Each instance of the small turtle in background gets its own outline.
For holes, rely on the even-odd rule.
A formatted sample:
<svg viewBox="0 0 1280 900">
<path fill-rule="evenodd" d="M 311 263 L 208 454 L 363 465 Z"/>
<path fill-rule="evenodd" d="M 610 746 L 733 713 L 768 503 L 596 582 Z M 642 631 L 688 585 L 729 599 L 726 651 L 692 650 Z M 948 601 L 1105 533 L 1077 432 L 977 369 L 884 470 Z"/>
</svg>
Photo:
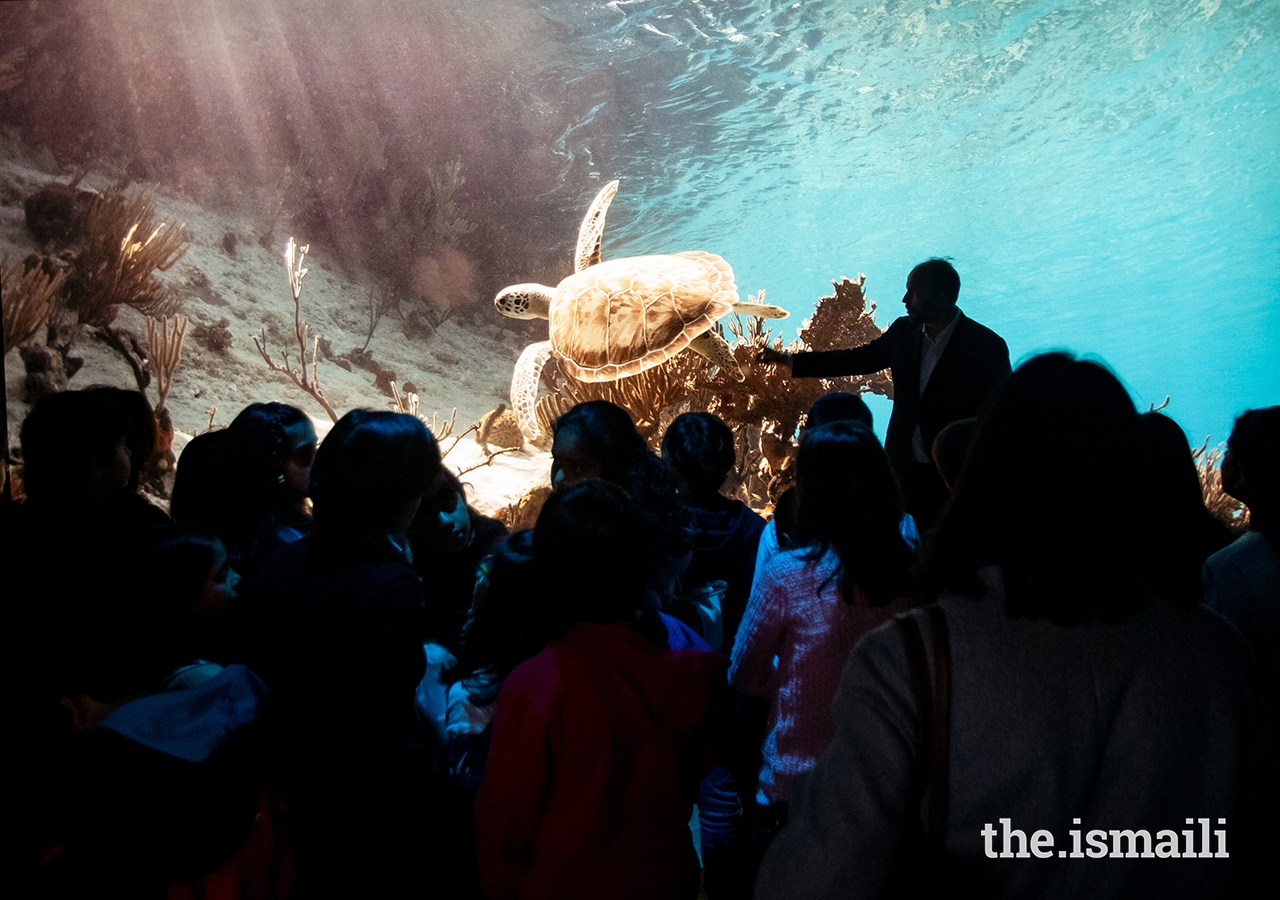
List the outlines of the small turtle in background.
<svg viewBox="0 0 1280 900">
<path fill-rule="evenodd" d="M 554 354 L 567 374 L 583 382 L 611 381 L 632 376 L 660 364 L 686 349 L 694 350 L 742 381 L 744 377 L 726 341 L 712 329 L 715 321 L 731 313 L 768 318 L 787 318 L 787 311 L 772 305 L 739 303 L 732 269 L 722 257 L 701 251 L 624 258 L 602 262 L 600 252 L 606 212 L 620 182 L 607 183 L 595 197 L 580 227 L 575 254 L 575 272 L 553 287 L 537 284 L 518 284 L 503 289 L 495 298 L 495 308 L 507 317 L 549 319 L 549 340 L 529 345 L 520 356 L 513 374 L 511 399 L 521 431 L 535 445 L 546 443 L 534 412 L 541 369 Z"/>
<path fill-rule="evenodd" d="M 494 445 L 501 449 L 520 449 L 524 446 L 525 438 L 520 428 L 515 414 L 503 404 L 499 404 L 495 409 L 481 417 L 477 424 L 475 440 L 483 449 L 486 455 L 492 455 L 488 445 Z"/>
</svg>

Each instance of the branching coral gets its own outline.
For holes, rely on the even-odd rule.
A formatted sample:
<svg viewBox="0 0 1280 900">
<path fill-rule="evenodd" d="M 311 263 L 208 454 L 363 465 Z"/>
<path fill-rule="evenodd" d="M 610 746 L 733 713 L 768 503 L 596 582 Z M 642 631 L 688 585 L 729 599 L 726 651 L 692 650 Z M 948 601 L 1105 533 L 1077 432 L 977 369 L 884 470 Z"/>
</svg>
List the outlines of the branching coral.
<svg viewBox="0 0 1280 900">
<path fill-rule="evenodd" d="M 833 283 L 834 293 L 817 301 L 813 314 L 802 326 L 798 334 L 802 349 L 821 351 L 861 346 L 880 336 L 884 331 L 874 323 L 876 304 L 867 300 L 865 293 L 865 275 L 860 274 L 856 281 L 845 278 Z M 829 389 L 856 393 L 868 391 L 892 398 L 892 381 L 887 371 L 838 379 L 838 385 Z"/>
<path fill-rule="evenodd" d="M 285 374 L 298 387 L 318 402 L 335 424 L 339 417 L 320 387 L 317 370 L 318 358 L 318 337 L 312 340 L 310 371 L 308 373 L 307 348 L 310 327 L 302 320 L 300 308 L 302 281 L 308 271 L 303 264 L 310 245 L 298 246 L 291 236 L 286 249 L 285 259 L 294 306 L 294 332 L 298 345 L 298 356 L 299 366 L 296 370 L 289 362 L 287 349 L 281 351 L 282 363 L 276 363 L 268 350 L 266 328 L 262 328 L 261 334 L 253 339 L 256 347 L 270 370 Z"/>
<path fill-rule="evenodd" d="M 1249 511 L 1242 503 L 1224 491 L 1221 479 L 1221 464 L 1225 451 L 1223 443 L 1209 449 L 1207 437 L 1205 443 L 1192 454 L 1196 461 L 1204 502 L 1209 512 L 1222 521 L 1237 535 L 1242 534 L 1249 528 Z"/>
<path fill-rule="evenodd" d="M 112 322 L 120 305 L 128 305 L 149 316 L 163 317 L 177 313 L 180 300 L 154 277 L 155 272 L 168 270 L 184 255 L 189 244 L 184 225 L 154 224 L 155 208 L 151 194 L 144 192 L 126 201 L 122 188 L 117 185 L 96 198 L 85 213 L 80 243 L 69 287 L 68 308 L 77 314 L 83 325 L 104 326 Z"/>
<path fill-rule="evenodd" d="M 180 360 L 183 342 L 188 321 L 187 317 L 178 315 L 172 321 L 166 317 L 159 318 L 147 317 L 147 342 L 150 366 L 156 377 L 158 401 L 154 409 L 158 417 L 164 409 L 168 394 L 172 384 L 172 379 Z"/>
<path fill-rule="evenodd" d="M 65 280 L 66 272 L 60 271 L 51 276 L 39 265 L 28 267 L 19 276 L 20 266 L 9 267 L 7 257 L 0 264 L 0 291 L 3 307 L 4 351 L 6 355 L 14 348 L 28 341 L 47 320 Z"/>
</svg>

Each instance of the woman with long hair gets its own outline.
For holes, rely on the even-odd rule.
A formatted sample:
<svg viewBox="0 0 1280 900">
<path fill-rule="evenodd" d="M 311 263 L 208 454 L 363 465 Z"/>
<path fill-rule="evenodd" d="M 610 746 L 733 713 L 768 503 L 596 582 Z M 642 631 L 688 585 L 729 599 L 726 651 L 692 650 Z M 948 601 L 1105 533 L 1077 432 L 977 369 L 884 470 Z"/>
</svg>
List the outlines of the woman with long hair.
<svg viewBox="0 0 1280 900">
<path fill-rule="evenodd" d="M 772 697 L 757 798 L 762 804 L 779 805 L 788 801 L 791 778 L 812 768 L 832 737 L 831 703 L 846 657 L 861 637 L 907 607 L 908 579 L 915 555 L 901 535 L 902 499 L 884 451 L 875 435 L 863 425 L 841 421 L 805 433 L 798 455 L 797 549 L 776 554 L 758 575 L 733 649 L 729 680 L 740 693 Z"/>
</svg>

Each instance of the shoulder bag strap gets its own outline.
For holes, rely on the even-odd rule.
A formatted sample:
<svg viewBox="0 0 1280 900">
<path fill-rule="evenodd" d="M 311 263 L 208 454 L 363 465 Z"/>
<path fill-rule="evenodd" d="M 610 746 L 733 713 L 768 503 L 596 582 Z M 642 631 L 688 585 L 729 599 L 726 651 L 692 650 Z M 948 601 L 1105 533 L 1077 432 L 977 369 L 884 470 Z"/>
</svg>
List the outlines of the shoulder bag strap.
<svg viewBox="0 0 1280 900">
<path fill-rule="evenodd" d="M 933 708 L 933 693 L 930 686 L 930 675 L 923 638 L 915 618 L 909 612 L 897 615 L 896 620 L 903 636 L 906 654 L 911 677 L 913 695 L 917 706 L 917 731 L 919 751 L 916 758 L 912 782 L 912 803 L 918 802 L 923 796 L 929 782 L 929 770 L 933 756 L 929 749 L 932 743 L 931 729 L 934 721 Z"/>
</svg>

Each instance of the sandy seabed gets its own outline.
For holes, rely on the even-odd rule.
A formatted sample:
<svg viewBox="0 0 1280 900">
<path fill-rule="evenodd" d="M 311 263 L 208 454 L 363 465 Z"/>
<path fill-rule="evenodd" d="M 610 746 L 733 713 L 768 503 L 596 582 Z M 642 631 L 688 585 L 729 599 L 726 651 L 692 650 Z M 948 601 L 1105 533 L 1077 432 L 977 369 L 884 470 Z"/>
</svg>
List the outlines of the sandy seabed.
<svg viewBox="0 0 1280 900">
<path fill-rule="evenodd" d="M 158 221 L 187 223 L 188 252 L 168 271 L 156 275 L 184 298 L 182 311 L 189 319 L 183 352 L 166 404 L 178 433 L 173 447 L 178 454 L 194 434 L 208 429 L 212 408 L 214 427 L 225 427 L 248 403 L 278 401 L 298 406 L 311 416 L 322 438 L 332 424 L 321 406 L 281 374 L 268 370 L 252 340 L 266 327 L 269 349 L 277 362 L 286 348 L 296 369 L 293 304 L 284 257 L 287 230 L 277 227 L 275 246 L 264 248 L 255 239 L 265 226 L 261 213 L 205 208 L 159 188 L 154 192 Z M 527 339 L 505 325 L 495 310 L 489 323 L 482 311 L 474 322 L 448 318 L 428 338 L 408 339 L 394 313 L 382 319 L 367 347 L 379 364 L 417 387 L 421 413 L 445 423 L 456 407 L 455 436 L 508 398 L 512 368 Z M 303 320 L 339 354 L 361 348 L 368 332 L 368 302 L 372 281 L 366 273 L 345 273 L 320 245 L 311 244 L 301 298 Z M 51 180 L 69 181 L 52 161 L 6 140 L 0 143 L 0 257 L 15 263 L 42 249 L 25 226 L 23 199 Z M 527 448 L 494 456 L 491 463 L 464 474 L 472 505 L 486 514 L 513 502 L 533 486 L 548 482 L 550 454 Z M 356 408 L 392 409 L 392 397 L 374 384 L 375 373 L 357 367 L 349 372 L 323 357 L 317 366 L 321 388 L 339 415 Z M 128 364 L 95 336 L 84 333 L 72 353 L 85 361 L 70 382 L 72 390 L 102 384 L 132 389 L 137 386 Z M 16 349 L 4 359 L 10 447 L 17 447 L 20 426 L 29 409 L 24 393 L 25 369 Z M 446 464 L 457 473 L 486 460 L 473 435 L 442 440 Z M 233 341 L 223 352 L 209 349 L 192 333 L 225 319 Z M 114 325 L 144 338 L 147 322 L 137 311 L 122 307 Z M 83 188 L 102 191 L 115 181 L 109 174 L 91 170 L 80 183 Z M 222 247 L 228 232 L 237 236 L 233 254 Z M 154 381 L 146 392 L 153 405 L 158 401 Z"/>
</svg>

